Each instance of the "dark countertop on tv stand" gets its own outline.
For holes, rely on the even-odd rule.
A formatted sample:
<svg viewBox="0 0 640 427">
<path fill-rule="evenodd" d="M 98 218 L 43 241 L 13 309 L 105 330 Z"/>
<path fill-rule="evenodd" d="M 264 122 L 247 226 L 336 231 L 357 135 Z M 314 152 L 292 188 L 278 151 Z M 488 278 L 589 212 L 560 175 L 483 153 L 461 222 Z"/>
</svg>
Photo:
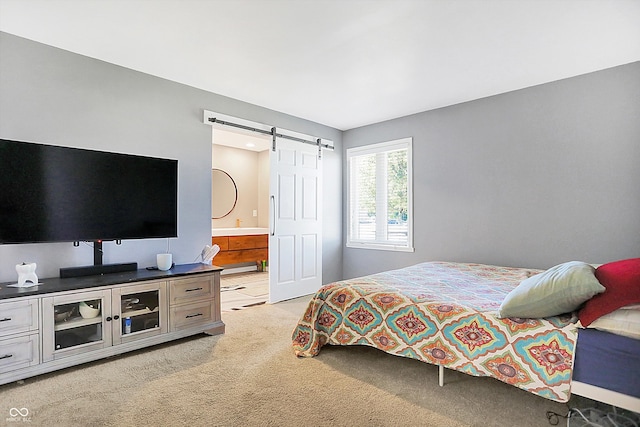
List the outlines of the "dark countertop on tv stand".
<svg viewBox="0 0 640 427">
<path fill-rule="evenodd" d="M 12 282 L 0 283 L 0 300 L 28 296 L 33 296 L 58 292 L 92 288 L 117 284 L 124 284 L 130 282 L 136 282 L 161 279 L 168 279 L 183 276 L 202 273 L 207 273 L 224 270 L 223 268 L 210 265 L 196 263 L 192 264 L 177 265 L 167 271 L 139 269 L 139 270 L 127 272 L 69 278 L 39 278 L 40 285 L 20 288 L 7 286 L 17 282 Z"/>
</svg>

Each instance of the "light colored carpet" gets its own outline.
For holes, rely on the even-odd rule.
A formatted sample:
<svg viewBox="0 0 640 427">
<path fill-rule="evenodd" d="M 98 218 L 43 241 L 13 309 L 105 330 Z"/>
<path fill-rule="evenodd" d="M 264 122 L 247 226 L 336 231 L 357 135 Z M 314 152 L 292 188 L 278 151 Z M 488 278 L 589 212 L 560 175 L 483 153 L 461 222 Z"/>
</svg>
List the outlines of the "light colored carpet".
<svg viewBox="0 0 640 427">
<path fill-rule="evenodd" d="M 228 332 L 220 336 L 202 335 L 25 380 L 23 384 L 16 383 L 0 386 L 0 425 L 25 425 L 6 419 L 11 408 L 28 408 L 31 426 L 407 426 L 548 426 L 546 411 L 567 413 L 567 405 L 552 402 L 491 379 L 473 377 L 447 370 L 446 385 L 442 388 L 437 385 L 437 367 L 364 347 L 325 347 L 317 357 L 297 359 L 291 349 L 291 333 L 309 298 L 305 297 L 274 305 L 263 305 L 244 310 L 222 313 Z"/>
</svg>

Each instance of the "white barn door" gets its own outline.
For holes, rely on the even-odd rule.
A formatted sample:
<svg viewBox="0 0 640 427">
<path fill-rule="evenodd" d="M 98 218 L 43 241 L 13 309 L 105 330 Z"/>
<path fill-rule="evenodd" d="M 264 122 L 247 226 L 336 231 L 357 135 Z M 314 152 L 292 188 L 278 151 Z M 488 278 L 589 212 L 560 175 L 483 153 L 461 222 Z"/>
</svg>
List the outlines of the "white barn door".
<svg viewBox="0 0 640 427">
<path fill-rule="evenodd" d="M 322 206 L 322 171 L 321 160 L 318 155 L 318 147 L 277 137 L 276 150 L 270 153 L 270 225 L 269 248 L 269 302 L 273 303 L 313 293 L 322 286 L 322 222 L 321 218 Z"/>
</svg>

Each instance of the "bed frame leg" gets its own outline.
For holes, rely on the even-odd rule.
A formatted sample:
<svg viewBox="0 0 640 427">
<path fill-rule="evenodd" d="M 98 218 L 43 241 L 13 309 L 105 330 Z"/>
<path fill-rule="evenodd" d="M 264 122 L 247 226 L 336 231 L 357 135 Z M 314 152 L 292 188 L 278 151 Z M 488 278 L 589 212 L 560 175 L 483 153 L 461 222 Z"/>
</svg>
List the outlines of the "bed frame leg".
<svg viewBox="0 0 640 427">
<path fill-rule="evenodd" d="M 444 366 L 442 365 L 438 365 L 438 369 L 439 369 L 438 373 L 439 375 L 438 382 L 440 387 L 443 387 L 444 385 Z"/>
</svg>

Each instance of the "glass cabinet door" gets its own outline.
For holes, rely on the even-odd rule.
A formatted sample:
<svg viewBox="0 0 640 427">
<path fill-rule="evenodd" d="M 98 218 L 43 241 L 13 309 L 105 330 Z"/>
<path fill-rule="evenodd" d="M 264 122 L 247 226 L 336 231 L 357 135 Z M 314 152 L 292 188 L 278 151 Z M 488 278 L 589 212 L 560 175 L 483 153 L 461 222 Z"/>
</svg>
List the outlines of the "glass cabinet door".
<svg viewBox="0 0 640 427">
<path fill-rule="evenodd" d="M 54 335 L 55 349 L 57 350 L 103 340 L 102 323 L 101 311 L 102 300 L 91 300 L 89 301 L 82 301 L 78 303 L 54 305 L 54 319 L 55 317 Z M 87 317 L 82 316 L 81 309 L 88 313 Z"/>
<path fill-rule="evenodd" d="M 45 335 L 43 339 L 43 360 L 51 360 L 111 345 L 111 335 L 109 331 L 105 331 L 105 321 L 111 320 L 109 315 L 111 308 L 110 291 L 97 291 L 57 297 L 43 298 L 43 328 Z"/>
<path fill-rule="evenodd" d="M 140 285 L 120 287 L 112 290 L 114 319 L 118 313 L 119 321 L 113 323 L 113 339 L 116 344 L 166 332 L 167 328 L 166 304 L 166 282 L 151 282 Z"/>
</svg>

